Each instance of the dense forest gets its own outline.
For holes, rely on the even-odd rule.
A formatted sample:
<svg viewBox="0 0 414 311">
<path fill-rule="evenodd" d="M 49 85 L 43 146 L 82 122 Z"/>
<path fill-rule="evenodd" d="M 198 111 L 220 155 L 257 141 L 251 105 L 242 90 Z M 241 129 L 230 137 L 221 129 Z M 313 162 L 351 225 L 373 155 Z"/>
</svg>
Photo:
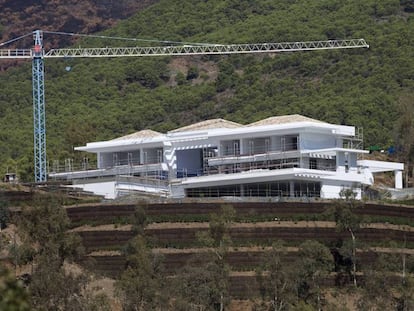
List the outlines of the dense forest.
<svg viewBox="0 0 414 311">
<path fill-rule="evenodd" d="M 233 0 L 219 1 L 161 0 L 101 33 L 110 36 L 187 42 L 229 44 L 238 43 L 299 41 L 335 39 L 365 38 L 371 49 L 286 53 L 271 55 L 199 56 L 183 57 L 99 59 L 86 60 L 76 59 L 46 60 L 47 152 L 49 161 L 60 160 L 71 157 L 79 159 L 83 156 L 73 152 L 73 147 L 92 141 L 109 139 L 147 128 L 163 132 L 197 121 L 219 117 L 242 123 L 252 122 L 269 116 L 297 113 L 329 122 L 364 127 L 365 146 L 376 145 L 383 147 L 400 144 L 408 154 L 411 143 L 406 136 L 412 125 L 414 95 L 414 2 L 410 0 L 294 0 Z M 29 62 L 0 74 L 0 170 L 17 170 L 24 181 L 32 179 L 33 148 L 31 71 Z M 97 39 L 83 39 L 74 45 L 98 47 L 131 44 L 126 42 Z M 45 36 L 44 41 L 55 39 Z M 161 44 L 145 42 L 141 44 Z"/>
</svg>

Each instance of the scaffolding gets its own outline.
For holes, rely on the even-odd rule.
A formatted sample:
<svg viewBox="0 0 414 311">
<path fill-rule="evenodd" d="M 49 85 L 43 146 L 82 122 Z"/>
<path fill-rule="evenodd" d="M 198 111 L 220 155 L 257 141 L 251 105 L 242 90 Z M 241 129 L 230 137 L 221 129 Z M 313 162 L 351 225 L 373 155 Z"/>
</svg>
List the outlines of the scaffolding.
<svg viewBox="0 0 414 311">
<path fill-rule="evenodd" d="M 364 146 L 363 142 L 364 138 L 363 131 L 363 127 L 355 127 L 355 136 L 350 138 L 350 137 L 343 138 L 343 147 L 345 148 L 352 149 L 356 149 L 363 150 Z"/>
</svg>

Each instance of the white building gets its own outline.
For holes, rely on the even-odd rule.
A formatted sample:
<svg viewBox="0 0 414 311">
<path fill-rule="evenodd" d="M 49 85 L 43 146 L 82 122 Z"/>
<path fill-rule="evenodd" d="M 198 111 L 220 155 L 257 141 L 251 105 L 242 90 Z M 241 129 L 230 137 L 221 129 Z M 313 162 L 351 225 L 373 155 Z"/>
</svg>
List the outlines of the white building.
<svg viewBox="0 0 414 311">
<path fill-rule="evenodd" d="M 373 173 L 389 171 L 395 171 L 395 188 L 402 188 L 402 176 L 403 164 L 379 161 L 360 160 L 361 156 L 369 151 L 360 150 L 362 144 L 361 137 L 353 126 L 334 125 L 299 115 L 287 115 L 268 118 L 248 125 L 243 125 L 221 119 L 208 120 L 171 131 L 166 134 L 145 130 L 115 139 L 107 141 L 89 143 L 85 146 L 74 149 L 97 154 L 97 169 L 50 174 L 49 177 L 72 180 L 74 186 L 103 195 L 108 198 L 114 198 L 125 193 L 138 192 L 176 198 L 191 197 L 245 196 L 282 197 L 307 197 L 338 198 L 341 190 L 352 189 L 360 199 L 363 187 L 374 184 Z"/>
</svg>

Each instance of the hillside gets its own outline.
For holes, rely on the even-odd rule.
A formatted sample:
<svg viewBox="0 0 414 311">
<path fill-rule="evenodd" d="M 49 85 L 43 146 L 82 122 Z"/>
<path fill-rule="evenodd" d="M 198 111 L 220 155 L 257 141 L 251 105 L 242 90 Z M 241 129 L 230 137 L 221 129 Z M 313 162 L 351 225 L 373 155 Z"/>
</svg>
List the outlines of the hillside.
<svg viewBox="0 0 414 311">
<path fill-rule="evenodd" d="M 370 50 L 329 51 L 258 56 L 246 55 L 242 56 L 92 60 L 48 60 L 46 64 L 46 82 L 48 158 L 50 162 L 71 157 L 80 160 L 83 155 L 73 153 L 73 147 L 87 142 L 112 138 L 146 128 L 163 131 L 204 119 L 219 117 L 242 123 L 250 122 L 273 115 L 297 113 L 330 122 L 364 127 L 365 144 L 385 147 L 400 144 L 398 130 L 402 111 L 412 113 L 412 96 L 414 88 L 414 23 L 413 2 L 408 0 L 360 1 L 355 0 L 339 1 L 312 0 L 284 1 L 280 0 L 230 1 L 195 1 L 161 0 L 105 31 L 105 35 L 191 42 L 228 43 L 273 42 L 357 38 L 365 38 L 371 46 Z M 30 63 L 0 74 L 0 165 L 3 172 L 8 168 L 17 168 L 24 180 L 32 179 L 32 119 Z M 108 46 L 122 43 L 96 39 L 75 43 L 84 46 Z M 99 30 L 106 26 L 86 27 L 72 31 Z M 403 110 L 399 102 L 409 102 Z M 70 73 L 65 70 L 66 66 L 72 67 Z M 407 127 L 402 127 L 401 133 L 406 133 Z"/>
<path fill-rule="evenodd" d="M 118 20 L 124 19 L 130 16 L 136 12 L 157 1 L 154 0 L 143 0 L 137 1 L 125 0 L 115 1 L 111 0 L 99 1 L 94 0 L 80 1 L 66 1 L 60 0 L 48 1 L 44 0 L 38 1 L 24 1 L 0 0 L 0 42 L 25 34 L 35 29 L 72 32 L 77 33 L 92 33 L 106 29 L 116 24 Z M 48 46 L 64 45 L 70 43 L 67 37 L 65 40 L 54 40 L 48 42 Z"/>
<path fill-rule="evenodd" d="M 113 289 L 126 282 L 140 294 L 140 284 L 150 289 L 155 284 L 142 281 L 141 274 L 135 274 L 140 267 L 130 263 L 150 257 L 152 262 L 160 265 L 155 277 L 162 276 L 162 287 L 170 297 L 189 298 L 193 290 L 199 297 L 205 293 L 214 293 L 215 281 L 198 286 L 199 282 L 217 278 L 226 289 L 225 296 L 233 303 L 226 310 L 259 310 L 251 305 L 262 300 L 270 302 L 274 296 L 268 296 L 270 290 L 265 280 L 267 276 L 259 271 L 278 272 L 274 278 L 279 281 L 286 281 L 283 277 L 287 272 L 295 295 L 291 298 L 287 292 L 280 292 L 281 298 L 296 307 L 301 301 L 316 308 L 315 291 L 300 287 L 302 282 L 311 288 L 320 287 L 324 310 L 338 310 L 338 304 L 345 310 L 365 310 L 362 300 L 381 310 L 400 310 L 402 305 L 411 306 L 414 300 L 412 283 L 414 268 L 414 232 L 413 227 L 414 207 L 405 205 L 346 201 L 317 201 L 306 203 L 297 201 L 265 202 L 198 201 L 192 200 L 159 203 L 143 201 L 125 204 L 112 202 L 65 205 L 73 199 L 58 193 L 43 193 L 43 202 L 37 194 L 32 193 L 32 202 L 28 202 L 21 190 L 2 192 L 1 203 L 9 202 L 15 215 L 10 218 L 15 225 L 10 224 L 0 235 L 0 262 L 13 269 L 12 245 L 30 255 L 24 230 L 30 230 L 32 238 L 52 240 L 45 247 L 63 242 L 82 243 L 77 257 L 70 257 L 71 244 L 61 256 L 68 256 L 65 267 L 70 264 L 70 272 L 80 271 L 94 283 L 93 291 L 106 289 L 106 293 L 118 307 L 111 310 L 120 310 L 119 304 L 126 298 Z M 16 271 L 28 280 L 30 289 L 39 287 L 43 252 L 29 258 L 21 257 Z M 347 210 L 346 219 L 358 219 L 358 224 L 353 229 L 357 243 L 355 256 L 350 251 L 350 233 L 341 228 L 335 211 Z M 312 267 L 303 265 L 315 255 L 326 271 L 315 275 L 311 283 L 302 273 Z M 64 285 L 67 301 L 77 296 L 76 288 L 70 287 L 71 275 L 67 274 Z M 32 297 L 60 297 L 55 285 L 50 292 L 42 287 L 40 291 L 31 293 Z M 47 266 L 48 283 L 62 286 Z M 307 244 L 318 247 L 305 256 L 303 252 Z M 209 235 L 221 243 L 207 242 L 205 234 Z M 188 279 L 192 287 L 185 290 L 181 287 Z M 133 243 L 144 236 L 145 246 Z M 48 299 L 32 300 L 36 307 Z M 324 264 L 325 258 L 318 250 L 324 249 L 329 260 Z M 211 270 L 211 265 L 226 272 L 218 275 L 216 270 Z M 237 299 L 243 299 L 247 307 L 241 308 Z M 371 291 L 381 291 L 381 296 L 369 295 Z M 357 288 L 351 283 L 354 276 L 357 280 Z M 47 256 L 52 258 L 56 254 L 48 250 Z M 356 273 L 352 272 L 352 262 L 356 263 Z M 86 295 L 80 294 L 79 304 Z M 343 300 L 349 301 L 345 307 Z M 277 266 L 268 266 L 272 262 Z M 77 241 L 74 234 L 80 237 Z M 56 303 L 51 299 L 49 304 Z"/>
</svg>

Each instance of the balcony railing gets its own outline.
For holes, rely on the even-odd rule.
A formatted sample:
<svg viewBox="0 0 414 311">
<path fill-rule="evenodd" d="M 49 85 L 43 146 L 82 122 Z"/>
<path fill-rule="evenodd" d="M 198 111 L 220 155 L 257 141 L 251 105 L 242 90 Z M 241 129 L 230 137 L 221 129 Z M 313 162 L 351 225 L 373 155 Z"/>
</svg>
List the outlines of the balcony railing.
<svg viewBox="0 0 414 311">
<path fill-rule="evenodd" d="M 195 177 L 204 175 L 204 173 L 203 169 L 177 169 L 176 176 L 178 178 L 180 178 Z"/>
<path fill-rule="evenodd" d="M 309 168 L 310 169 L 326 171 L 336 171 L 336 165 L 332 164 L 333 165 L 325 165 L 318 164 L 314 165 L 310 165 Z"/>
<path fill-rule="evenodd" d="M 70 172 L 79 171 L 96 170 L 97 168 L 97 163 L 96 161 L 92 161 L 87 158 L 82 159 L 84 160 L 79 161 L 75 161 L 72 159 L 65 159 L 64 161 L 54 160 L 50 162 L 48 162 L 48 174 L 59 173 Z"/>
<path fill-rule="evenodd" d="M 219 157 L 243 156 L 250 155 L 254 155 L 279 152 L 293 151 L 298 150 L 298 144 L 299 143 L 296 142 L 292 143 L 285 143 L 280 146 L 274 147 L 272 147 L 268 145 L 250 146 L 246 146 L 244 152 L 241 152 L 239 147 L 235 148 L 223 148 Z"/>
<path fill-rule="evenodd" d="M 67 159 L 64 164 L 54 160 L 53 163 L 49 168 L 48 174 L 50 178 L 55 179 L 73 180 L 78 179 L 114 178 L 114 176 L 125 175 L 133 176 L 134 175 L 143 175 L 148 176 L 151 178 L 158 178 L 164 180 L 168 179 L 168 171 L 165 165 L 161 163 L 132 165 L 131 163 L 125 165 L 119 165 L 102 168 L 96 168 L 96 162 L 90 162 L 86 159 L 75 165 L 71 159 Z"/>
<path fill-rule="evenodd" d="M 118 184 L 119 183 L 130 184 L 148 186 L 159 188 L 163 188 L 168 189 L 169 184 L 168 182 L 168 178 L 169 177 L 164 174 L 159 174 L 161 175 L 139 177 L 133 176 L 122 175 L 118 176 L 116 180 Z"/>
<path fill-rule="evenodd" d="M 126 157 L 120 158 L 115 157 L 111 160 L 104 160 L 102 164 L 105 168 L 116 167 L 114 166 L 132 165 L 153 164 L 161 163 L 163 159 L 162 160 L 162 156 L 155 155 L 153 156 L 145 156 L 141 161 L 139 157 L 132 157 L 124 158 Z"/>
<path fill-rule="evenodd" d="M 320 198 L 321 194 L 320 191 L 294 191 L 294 192 L 279 190 L 268 190 L 264 189 L 258 190 L 249 189 L 246 191 L 223 189 L 216 188 L 214 189 L 193 189 L 186 189 L 187 197 L 206 197 L 204 198 L 213 197 L 263 197 L 296 198 Z"/>
</svg>

